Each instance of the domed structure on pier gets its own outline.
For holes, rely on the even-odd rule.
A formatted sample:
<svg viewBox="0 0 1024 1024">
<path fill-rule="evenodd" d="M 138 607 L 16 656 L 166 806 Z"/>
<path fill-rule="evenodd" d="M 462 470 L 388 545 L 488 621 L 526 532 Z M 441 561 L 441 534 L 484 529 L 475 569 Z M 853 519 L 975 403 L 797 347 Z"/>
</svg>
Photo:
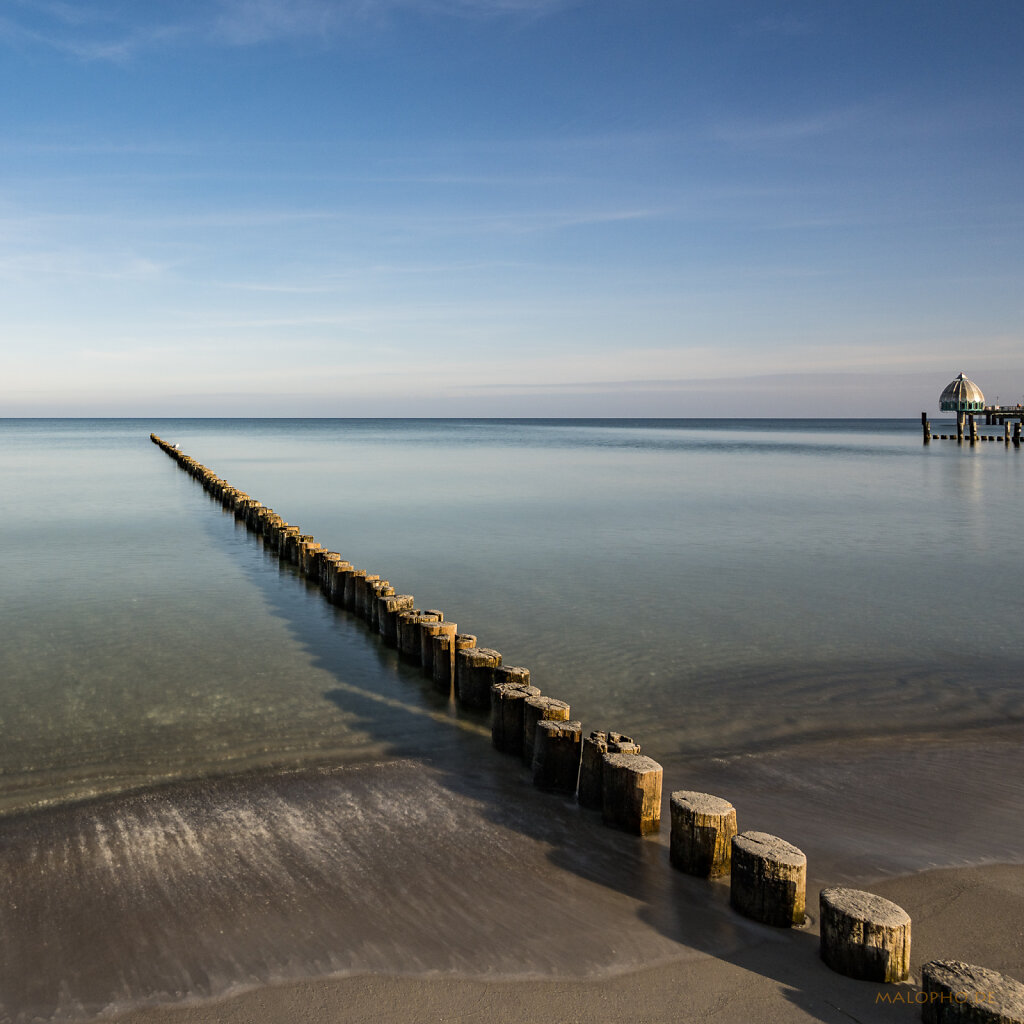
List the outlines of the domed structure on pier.
<svg viewBox="0 0 1024 1024">
<path fill-rule="evenodd" d="M 965 412 L 978 412 L 984 409 L 985 401 L 981 390 L 961 372 L 943 391 L 940 398 L 940 410 L 944 411 Z"/>
</svg>

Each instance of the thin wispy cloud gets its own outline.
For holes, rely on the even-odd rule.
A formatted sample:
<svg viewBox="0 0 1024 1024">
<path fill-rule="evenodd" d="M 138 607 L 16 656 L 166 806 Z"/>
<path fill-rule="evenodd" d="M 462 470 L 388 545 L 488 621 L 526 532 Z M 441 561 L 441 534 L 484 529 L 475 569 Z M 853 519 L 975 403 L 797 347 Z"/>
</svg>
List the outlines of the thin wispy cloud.
<svg viewBox="0 0 1024 1024">
<path fill-rule="evenodd" d="M 23 281 L 32 277 L 52 277 L 106 281 L 138 282 L 158 279 L 169 269 L 167 264 L 143 256 L 130 256 L 112 257 L 100 255 L 94 252 L 75 250 L 44 252 L 24 252 L 14 256 L 0 256 L 0 279 Z"/>
<path fill-rule="evenodd" d="M 85 61 L 126 62 L 149 50 L 185 43 L 213 46 L 246 47 L 306 38 L 326 45 L 369 31 L 379 31 L 393 25 L 401 16 L 410 14 L 440 18 L 481 19 L 501 17 L 538 18 L 575 4 L 579 0 L 221 0 L 217 3 L 178 6 L 173 17 L 151 5 L 122 6 L 98 3 L 78 6 L 50 0 L 12 0 L 12 10 L 0 18 L 0 41 L 17 46 L 42 46 Z"/>
<path fill-rule="evenodd" d="M 312 37 L 327 39 L 354 31 L 390 23 L 395 17 L 409 13 L 439 17 L 490 18 L 501 16 L 541 16 L 570 6 L 572 0 L 221 0 L 220 11 L 212 24 L 216 37 L 231 45 L 250 45 L 292 37 Z"/>
<path fill-rule="evenodd" d="M 868 122 L 867 111 L 859 106 L 811 114 L 802 117 L 781 119 L 735 120 L 721 123 L 713 131 L 713 136 L 717 141 L 737 145 L 783 144 L 812 139 L 849 130 L 854 125 Z"/>
</svg>

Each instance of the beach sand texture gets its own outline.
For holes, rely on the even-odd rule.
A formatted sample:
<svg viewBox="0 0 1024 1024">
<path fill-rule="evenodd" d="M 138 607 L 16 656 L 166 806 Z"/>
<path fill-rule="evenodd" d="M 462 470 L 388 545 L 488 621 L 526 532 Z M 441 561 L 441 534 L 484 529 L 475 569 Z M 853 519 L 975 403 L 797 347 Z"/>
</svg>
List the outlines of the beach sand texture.
<svg viewBox="0 0 1024 1024">
<path fill-rule="evenodd" d="M 207 780 L 8 820 L 0 870 L 6 917 L 0 945 L 0 984 L 9 1020 L 230 1021 L 459 1021 L 917 1020 L 913 984 L 883 987 L 834 975 L 817 957 L 817 889 L 838 882 L 859 884 L 904 906 L 914 920 L 912 982 L 927 959 L 957 957 L 1021 978 L 1024 959 L 1024 865 L 988 865 L 865 879 L 856 857 L 842 857 L 809 836 L 808 926 L 789 931 L 753 924 L 728 909 L 728 884 L 701 882 L 669 868 L 666 832 L 643 840 L 602 827 L 598 815 L 534 790 L 524 769 L 487 751 L 485 737 L 471 736 L 430 765 L 417 761 Z M 982 810 L 951 772 L 936 780 L 952 816 L 974 805 L 973 827 L 984 827 L 984 816 L 1024 811 L 1005 803 Z M 799 817 L 775 819 L 784 835 L 799 836 Z M 757 807 L 757 793 L 738 790 L 740 811 Z M 479 745 L 477 770 L 468 771 L 463 755 Z"/>
</svg>

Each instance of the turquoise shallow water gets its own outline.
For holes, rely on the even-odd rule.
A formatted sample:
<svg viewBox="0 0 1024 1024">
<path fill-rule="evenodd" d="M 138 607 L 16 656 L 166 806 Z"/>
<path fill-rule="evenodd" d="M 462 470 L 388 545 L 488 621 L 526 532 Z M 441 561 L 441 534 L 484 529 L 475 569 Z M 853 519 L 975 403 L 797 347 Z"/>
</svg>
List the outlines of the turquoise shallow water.
<svg viewBox="0 0 1024 1024">
<path fill-rule="evenodd" d="M 2 726 L 0 801 L 7 809 L 256 765 L 348 762 L 425 751 L 438 741 L 433 716 L 447 714 L 378 643 L 272 558 L 147 439 L 153 429 L 341 554 L 503 652 L 507 663 L 527 665 L 544 691 L 568 700 L 586 725 L 636 733 L 655 756 L 722 755 L 842 738 L 913 735 L 1024 719 L 1024 636 L 1019 629 L 1024 553 L 1016 531 L 1024 454 L 1001 445 L 923 447 L 913 421 L 778 421 L 0 420 L 3 532 L 0 579 Z M 360 692 L 380 710 L 389 700 L 409 711 L 384 724 L 365 712 Z"/>
</svg>

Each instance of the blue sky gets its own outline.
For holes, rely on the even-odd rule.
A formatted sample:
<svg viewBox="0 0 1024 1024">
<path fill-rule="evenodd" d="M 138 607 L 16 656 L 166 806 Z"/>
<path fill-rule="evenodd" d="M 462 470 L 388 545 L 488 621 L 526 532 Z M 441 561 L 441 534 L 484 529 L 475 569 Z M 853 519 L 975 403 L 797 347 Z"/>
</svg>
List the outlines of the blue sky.
<svg viewBox="0 0 1024 1024">
<path fill-rule="evenodd" d="M 961 369 L 1004 402 L 1024 395 L 1024 73 L 1024 6 L 1017 0 L 766 3 L 728 0 L 177 0 L 0 0 L 0 415 L 712 415 L 912 415 L 935 408 L 939 389 Z"/>
</svg>

